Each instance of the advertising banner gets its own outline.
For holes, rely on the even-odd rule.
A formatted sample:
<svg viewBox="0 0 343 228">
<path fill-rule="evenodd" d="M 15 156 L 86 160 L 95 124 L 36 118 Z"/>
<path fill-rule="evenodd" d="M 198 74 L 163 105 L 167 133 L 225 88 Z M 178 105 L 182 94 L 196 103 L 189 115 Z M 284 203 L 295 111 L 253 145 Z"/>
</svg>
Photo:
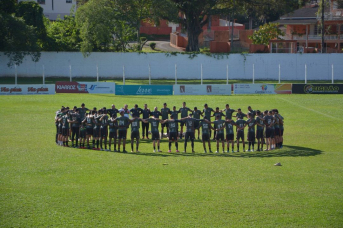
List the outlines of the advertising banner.
<svg viewBox="0 0 343 228">
<path fill-rule="evenodd" d="M 115 95 L 173 95 L 173 86 L 171 85 L 116 85 L 115 91 Z"/>
<path fill-rule="evenodd" d="M 234 94 L 291 94 L 292 92 L 292 84 L 234 84 Z"/>
<path fill-rule="evenodd" d="M 292 93 L 297 94 L 343 94 L 343 84 L 293 84 L 292 89 Z"/>
<path fill-rule="evenodd" d="M 51 94 L 55 94 L 55 85 L 52 84 L 48 85 L 36 84 L 34 85 L 0 85 L 0 95 L 34 95 Z"/>
<path fill-rule="evenodd" d="M 231 95 L 231 85 L 229 84 L 212 84 L 208 85 L 174 85 L 174 95 Z"/>
<path fill-rule="evenodd" d="M 102 94 L 114 94 L 115 92 L 115 83 L 113 82 L 56 82 L 55 87 L 56 93 L 83 93 Z"/>
</svg>

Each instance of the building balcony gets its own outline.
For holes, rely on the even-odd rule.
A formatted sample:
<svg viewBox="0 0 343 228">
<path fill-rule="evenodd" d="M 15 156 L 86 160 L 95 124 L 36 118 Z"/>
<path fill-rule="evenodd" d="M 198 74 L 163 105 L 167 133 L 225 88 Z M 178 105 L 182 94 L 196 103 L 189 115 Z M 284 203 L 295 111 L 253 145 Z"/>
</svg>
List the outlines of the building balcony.
<svg viewBox="0 0 343 228">
<path fill-rule="evenodd" d="M 292 35 L 287 35 L 282 38 L 289 40 L 294 40 L 305 41 L 307 38 L 307 36 L 306 35 L 298 36 L 300 35 L 296 35 L 290 36 Z M 337 35 L 324 35 L 324 40 L 328 40 L 332 41 L 337 40 L 342 40 L 343 42 L 343 34 L 339 35 L 341 36 Z M 310 41 L 321 41 L 322 37 L 320 34 L 318 35 L 308 35 L 308 39 Z"/>
</svg>

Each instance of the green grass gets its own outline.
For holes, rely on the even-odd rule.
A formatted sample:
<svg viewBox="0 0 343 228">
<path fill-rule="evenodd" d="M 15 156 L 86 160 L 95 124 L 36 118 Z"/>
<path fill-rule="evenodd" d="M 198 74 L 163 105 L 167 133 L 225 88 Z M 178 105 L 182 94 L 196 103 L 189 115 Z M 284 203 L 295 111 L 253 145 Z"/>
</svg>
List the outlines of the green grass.
<svg viewBox="0 0 343 228">
<path fill-rule="evenodd" d="M 42 77 L 29 77 L 31 78 L 23 77 L 17 77 L 17 84 L 42 84 Z M 146 79 L 126 79 L 124 84 L 130 85 L 134 85 L 149 84 L 148 75 Z M 45 84 L 53 84 L 59 81 L 68 81 L 71 79 L 68 77 L 49 77 L 45 79 Z M 151 84 L 158 85 L 170 85 L 175 84 L 175 80 L 158 79 L 160 80 L 151 80 Z M 0 84 L 15 84 L 15 77 L 0 77 Z M 99 81 L 104 82 L 114 82 L 117 84 L 123 84 L 122 78 L 100 78 Z M 212 80 L 203 80 L 203 84 L 225 84 L 228 82 L 225 80 L 218 80 L 214 79 Z M 198 79 L 199 80 L 177 80 L 177 84 L 199 84 L 202 82 Z M 72 81 L 88 81 L 92 82 L 96 81 L 96 78 L 85 77 L 79 78 L 74 77 Z M 238 83 L 252 83 L 252 80 L 229 80 L 229 84 Z M 278 83 L 278 80 L 255 80 L 255 83 Z M 310 81 L 309 79 L 308 83 L 331 83 L 331 80 L 316 80 Z M 304 83 L 304 81 L 287 80 L 289 81 L 281 81 L 281 83 Z M 343 83 L 343 80 L 337 80 L 333 83 Z"/>
<path fill-rule="evenodd" d="M 69 94 L 34 96 L 0 96 L 0 115 L 1 119 L 0 144 L 0 227 L 312 227 L 343 227 L 343 159 L 341 138 L 343 133 L 341 113 L 343 95 L 300 95 L 214 96 L 129 96 Z M 162 102 L 167 102 L 169 107 L 175 105 L 179 107 L 184 100 L 189 107 L 202 107 L 206 101 L 212 107 L 223 107 L 228 102 L 232 108 L 242 108 L 244 112 L 249 104 L 255 109 L 263 110 L 277 107 L 285 118 L 285 148 L 270 152 L 203 154 L 200 141 L 195 142 L 195 154 L 186 154 L 166 153 L 169 145 L 164 138 L 161 145 L 162 153 L 152 153 L 152 142 L 143 140 L 140 145 L 140 153 L 120 153 L 73 149 L 56 146 L 54 142 L 55 128 L 53 120 L 55 111 L 62 105 L 74 106 L 85 102 L 87 107 L 108 107 L 114 102 L 118 108 L 127 103 L 131 107 L 136 103 L 142 106 L 146 102 L 151 107 L 161 108 Z M 277 162 L 281 162 L 281 167 L 273 166 Z M 178 145 L 183 149 L 183 141 Z M 215 148 L 214 141 L 211 148 Z"/>
</svg>

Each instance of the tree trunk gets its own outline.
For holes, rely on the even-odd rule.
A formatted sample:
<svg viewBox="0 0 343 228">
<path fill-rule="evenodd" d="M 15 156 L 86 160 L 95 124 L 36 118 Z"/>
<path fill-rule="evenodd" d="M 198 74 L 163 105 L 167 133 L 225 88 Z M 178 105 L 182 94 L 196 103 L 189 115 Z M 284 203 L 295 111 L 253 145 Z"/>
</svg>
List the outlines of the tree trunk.
<svg viewBox="0 0 343 228">
<path fill-rule="evenodd" d="M 186 15 L 187 25 L 188 40 L 188 44 L 186 48 L 186 51 L 191 52 L 196 52 L 200 51 L 199 46 L 199 40 L 198 38 L 199 36 L 202 32 L 202 30 L 198 16 L 196 16 L 192 14 L 188 15 Z"/>
</svg>

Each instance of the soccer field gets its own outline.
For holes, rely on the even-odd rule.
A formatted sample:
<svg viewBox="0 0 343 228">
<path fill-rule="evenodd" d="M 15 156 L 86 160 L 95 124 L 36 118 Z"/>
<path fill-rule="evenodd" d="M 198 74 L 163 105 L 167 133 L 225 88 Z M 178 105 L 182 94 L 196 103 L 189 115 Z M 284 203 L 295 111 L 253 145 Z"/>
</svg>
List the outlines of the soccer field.
<svg viewBox="0 0 343 228">
<path fill-rule="evenodd" d="M 0 96 L 0 115 L 1 119 L 0 144 L 0 227 L 7 227 L 343 227 L 343 158 L 342 147 L 343 123 L 340 113 L 343 108 L 343 95 L 272 95 L 220 96 L 129 96 L 70 94 L 57 94 L 55 95 L 17 96 Z M 228 102 L 231 108 L 241 108 L 245 113 L 249 104 L 254 109 L 263 110 L 277 108 L 285 120 L 284 147 L 278 150 L 259 152 L 204 154 L 200 141 L 195 141 L 195 153 L 167 153 L 168 147 L 167 139 L 163 139 L 161 145 L 162 153 L 153 153 L 152 141 L 142 140 L 140 144 L 140 153 L 122 153 L 76 149 L 57 146 L 55 142 L 55 127 L 54 120 L 55 112 L 63 105 L 71 107 L 85 103 L 88 108 L 110 106 L 114 103 L 118 109 L 127 103 L 131 109 L 137 103 L 141 108 L 146 102 L 151 110 L 156 105 L 160 110 L 165 101 L 171 109 L 173 105 L 180 109 L 184 100 L 188 107 L 202 109 L 205 102 L 212 108 L 219 106 L 222 110 Z M 283 166 L 273 166 L 279 161 Z M 183 141 L 178 145 L 183 150 Z M 217 148 L 212 141 L 212 149 Z M 130 150 L 129 143 L 126 150 Z"/>
</svg>

